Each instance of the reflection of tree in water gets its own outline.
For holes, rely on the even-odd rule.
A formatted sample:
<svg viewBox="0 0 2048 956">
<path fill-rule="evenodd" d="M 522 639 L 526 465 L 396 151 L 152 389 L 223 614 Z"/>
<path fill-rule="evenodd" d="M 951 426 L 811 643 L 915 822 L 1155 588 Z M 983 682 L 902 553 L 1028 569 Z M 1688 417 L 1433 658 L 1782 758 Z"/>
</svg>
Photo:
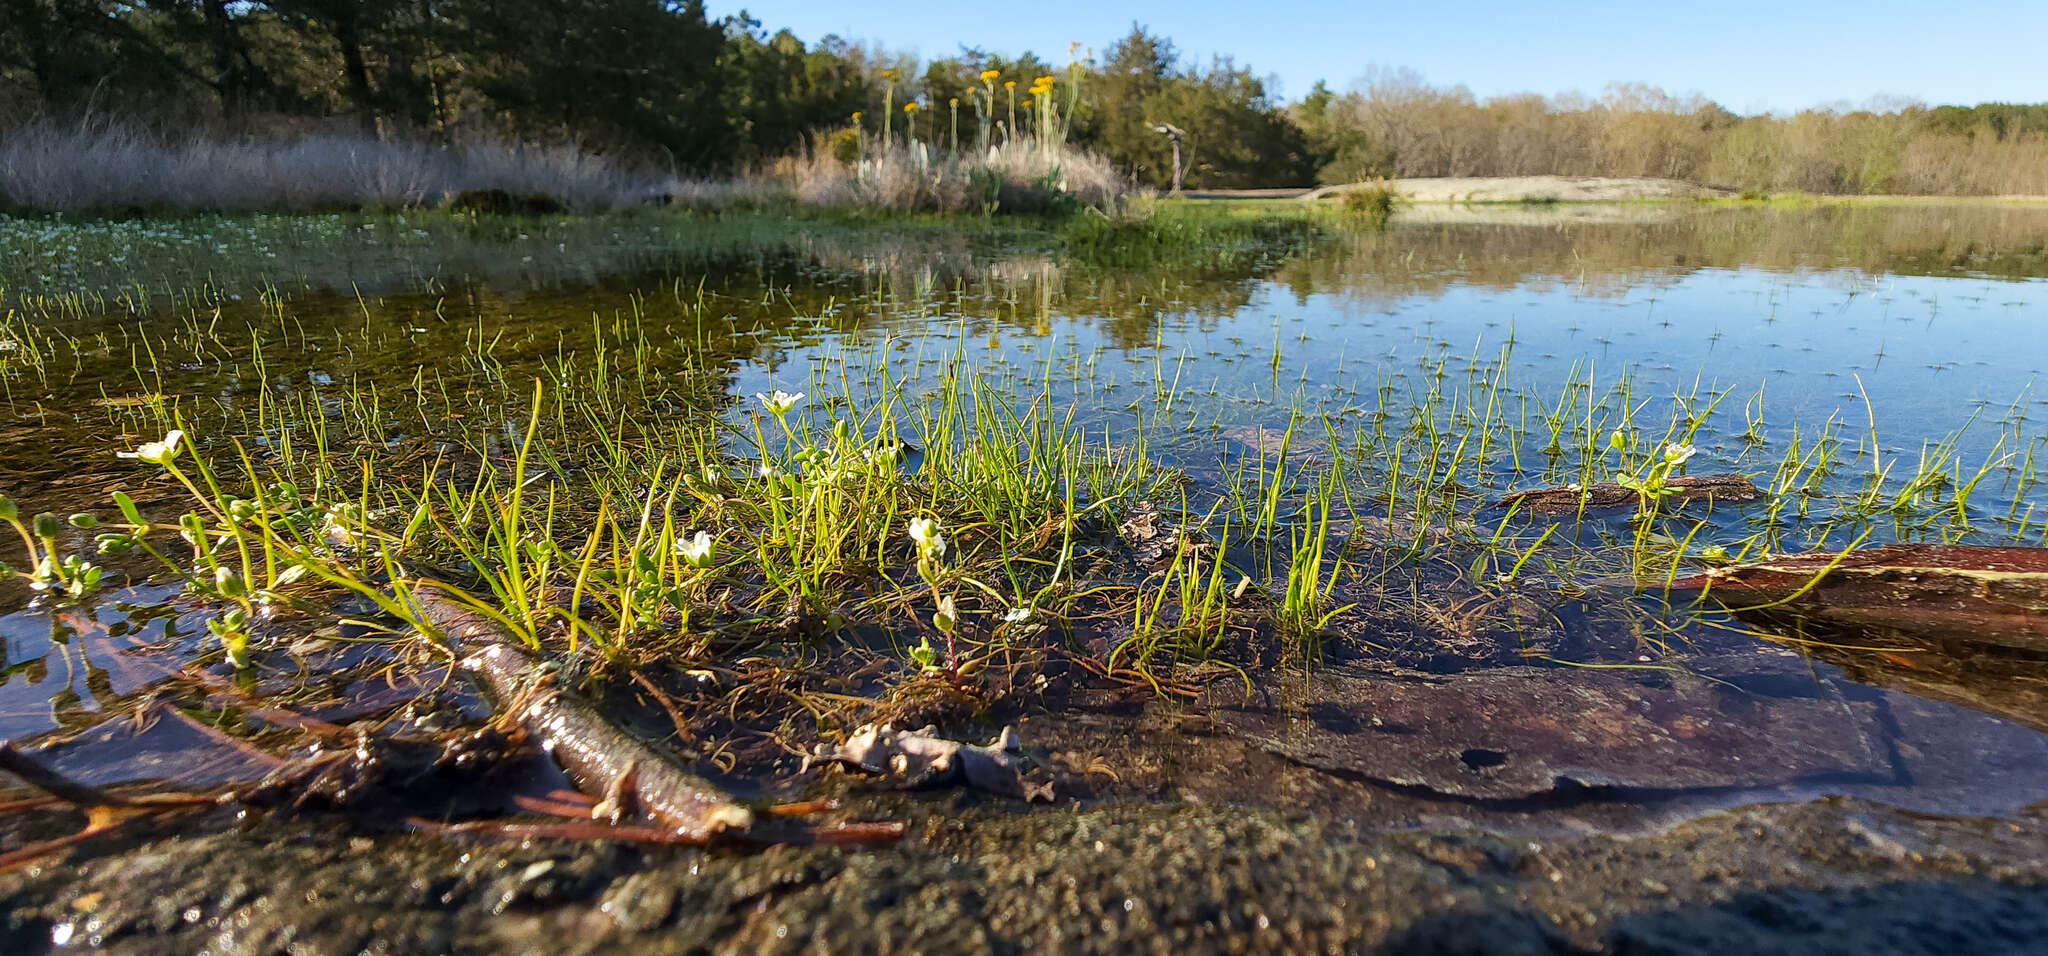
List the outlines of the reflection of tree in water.
<svg viewBox="0 0 2048 956">
<path fill-rule="evenodd" d="M 976 334 L 998 331 L 1049 334 L 1058 321 L 1075 321 L 1094 325 L 1110 343 L 1122 349 L 1149 344 L 1164 316 L 1190 316 L 1209 325 L 1244 308 L 1283 254 L 1276 250 L 1227 262 L 1196 265 L 1165 263 L 1147 269 L 1099 267 L 1042 253 L 976 254 L 959 251 L 896 249 L 819 257 L 820 266 L 859 275 L 865 302 L 845 302 L 844 310 L 863 314 L 863 326 L 937 319 Z"/>
<path fill-rule="evenodd" d="M 1458 285 L 1500 290 L 1568 283 L 1585 295 L 1617 295 L 1643 284 L 1667 284 L 1701 269 L 1836 270 L 1938 276 L 1983 276 L 2013 279 L 2048 276 L 2048 207 L 2008 205 L 1825 205 L 1807 208 L 1596 207 L 1615 214 L 1595 217 L 1586 207 L 1516 205 L 1444 208 L 1414 207 L 1397 215 L 1388 231 L 1350 235 L 1336 252 L 1292 259 L 1273 275 L 1297 294 L 1340 293 L 1375 302 L 1441 294 Z"/>
<path fill-rule="evenodd" d="M 802 309 L 837 304 L 826 325 L 843 330 L 927 325 L 941 318 L 976 335 L 1002 330 L 1047 335 L 1059 320 L 1092 324 L 1117 348 L 1139 347 L 1152 341 L 1162 321 L 1184 321 L 1206 328 L 1246 307 L 1267 279 L 1285 286 L 1299 300 L 1325 292 L 1390 304 L 1406 297 L 1440 295 L 1459 285 L 1497 290 L 1567 286 L 1583 296 L 1619 296 L 1644 286 L 1665 287 L 1701 269 L 1813 270 L 2009 278 L 2048 276 L 2048 208 L 1997 204 L 1779 207 L 1696 207 L 1679 204 L 1560 205 L 1501 204 L 1476 206 L 1420 205 L 1403 210 L 1387 231 L 1337 231 L 1308 249 L 1259 249 L 1224 257 L 1195 256 L 1136 268 L 1107 268 L 1044 252 L 992 252 L 963 240 L 892 241 L 876 245 L 821 238 L 779 257 L 754 255 L 748 269 L 718 271 L 729 285 L 746 276 Z"/>
</svg>

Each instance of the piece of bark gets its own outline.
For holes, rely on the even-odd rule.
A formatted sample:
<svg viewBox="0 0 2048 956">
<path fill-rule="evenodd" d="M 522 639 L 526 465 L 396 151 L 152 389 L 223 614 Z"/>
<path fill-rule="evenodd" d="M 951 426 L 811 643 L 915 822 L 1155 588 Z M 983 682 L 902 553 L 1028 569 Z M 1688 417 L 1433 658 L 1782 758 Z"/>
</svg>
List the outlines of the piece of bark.
<svg viewBox="0 0 2048 956">
<path fill-rule="evenodd" d="M 515 644 L 493 620 L 433 590 L 415 590 L 416 602 L 427 622 L 448 636 L 458 649 L 467 649 L 462 663 L 496 705 L 536 738 L 582 790 L 602 797 L 614 812 L 632 808 L 690 838 L 704 838 L 728 830 L 745 830 L 755 822 L 753 812 L 716 786 L 678 765 L 673 759 L 607 720 L 592 705 L 565 689 L 546 686 L 551 676 L 537 656 Z"/>
<path fill-rule="evenodd" d="M 932 727 L 917 731 L 898 731 L 888 726 L 863 725 L 840 747 L 820 745 L 813 759 L 841 762 L 870 773 L 892 777 L 906 786 L 936 786 L 963 783 L 976 789 L 1029 802 L 1034 800 L 1055 801 L 1054 785 L 1050 780 L 1028 780 L 1040 770 L 1023 750 L 1014 729 L 1008 727 L 985 747 L 938 737 Z"/>
<path fill-rule="evenodd" d="M 1637 505 L 1642 497 L 1639 492 L 1614 482 L 1602 482 L 1582 487 L 1572 485 L 1527 490 L 1510 494 L 1495 502 L 1493 507 L 1506 508 L 1519 503 L 1527 514 L 1554 514 L 1574 512 L 1583 507 L 1587 510 L 1601 510 Z M 1734 472 L 1694 476 L 1680 476 L 1667 479 L 1665 487 L 1671 493 L 1664 499 L 1669 502 L 1683 503 L 1697 500 L 1750 501 L 1762 498 L 1762 491 L 1746 476 Z"/>
<path fill-rule="evenodd" d="M 1891 628 L 1906 632 L 2048 651 L 2048 548 L 1928 544 L 1896 544 L 1848 552 L 1807 552 L 1717 568 L 1673 582 L 1674 592 L 1700 591 L 1740 616 L 1786 614 L 1843 625 Z"/>
</svg>

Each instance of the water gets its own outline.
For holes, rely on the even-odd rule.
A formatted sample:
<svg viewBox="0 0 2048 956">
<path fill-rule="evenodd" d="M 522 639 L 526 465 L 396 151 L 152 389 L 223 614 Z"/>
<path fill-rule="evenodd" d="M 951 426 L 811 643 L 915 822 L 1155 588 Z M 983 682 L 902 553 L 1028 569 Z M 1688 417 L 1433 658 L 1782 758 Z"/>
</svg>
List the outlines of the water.
<svg viewBox="0 0 2048 956">
<path fill-rule="evenodd" d="M 1143 438 L 1147 456 L 1187 471 L 1195 498 L 1222 496 L 1266 460 L 1257 429 L 1303 424 L 1297 474 L 1313 477 L 1337 453 L 1360 482 L 1392 496 L 1362 508 L 1344 534 L 1375 549 L 1338 596 L 1360 605 L 1313 654 L 1329 670 L 1309 697 L 1256 705 L 1210 698 L 1213 719 L 1253 758 L 1468 802 L 1527 800 L 1492 760 L 1548 759 L 1571 785 L 1684 797 L 1684 805 L 1849 790 L 1938 811 L 2003 812 L 2048 795 L 2040 647 L 1950 646 L 1887 634 L 1866 654 L 1837 639 L 1803 657 L 1724 618 L 1683 619 L 1661 634 L 1662 602 L 1617 586 L 1615 557 L 1634 532 L 1618 517 L 1553 530 L 1484 507 L 1505 491 L 1603 476 L 1617 461 L 1606 436 L 1622 427 L 1637 458 L 1658 453 L 1672 423 L 1720 402 L 1692 439 L 1691 473 L 1742 471 L 1765 485 L 1822 440 L 1835 465 L 1786 489 L 1787 509 L 1714 509 L 1698 539 L 1784 551 L 1895 539 L 2033 545 L 2048 534 L 2048 497 L 2033 463 L 2048 437 L 2034 381 L 2048 362 L 2048 208 L 1990 205 L 1749 209 L 1642 206 L 1416 208 L 1381 232 L 1339 232 L 1301 248 L 1244 250 L 1132 269 L 1078 263 L 1011 236 L 736 230 L 714 249 L 642 223 L 629 230 L 468 235 L 457 257 L 409 239 L 322 261 L 317 237 L 269 276 L 230 277 L 200 298 L 158 291 L 139 314 L 37 315 L 34 300 L 2 330 L 0 487 L 32 511 L 98 508 L 118 489 L 152 509 L 170 492 L 113 454 L 151 435 L 150 406 L 172 401 L 195 434 L 221 434 L 300 400 L 395 455 L 427 450 L 448 429 L 517 434 L 532 377 L 558 382 L 605 347 L 611 362 L 681 381 L 660 414 L 741 418 L 751 395 L 779 388 L 863 401 L 883 369 L 912 393 L 937 387 L 950 363 L 977 369 L 995 393 L 1051 401 L 1111 444 Z M 152 590 L 136 613 L 28 610 L 18 581 L 8 585 L 0 734 L 17 741 L 73 733 L 148 696 L 150 668 L 176 668 L 202 645 L 200 616 Z M 1588 714 L 1654 711 L 1642 734 L 1713 721 L 1757 736 L 1743 772 L 1741 735 L 1717 737 L 1692 778 L 1585 766 L 1558 738 L 1497 736 L 1543 718 L 1497 705 L 1573 687 Z M 1499 710 L 1494 723 L 1421 746 L 1479 758 L 1413 773 L 1372 763 L 1358 720 L 1402 708 L 1418 675 L 1468 675 L 1486 705 L 1445 693 L 1440 705 Z M 1289 801 L 1241 774 L 1212 782 L 1201 748 L 1179 742 L 1172 785 L 1210 798 Z M 1079 746 L 1129 735 L 1129 723 L 1078 702 L 1037 722 L 1038 733 Z M 1507 589 L 1472 562 L 1487 539 L 1555 558 L 1560 570 Z M 1438 488 L 1411 484 L 1446 448 L 1427 433 L 1483 437 L 1491 449 Z M 1688 753 L 1682 735 L 1611 743 L 1636 767 Z M 1951 486 L 1892 507 L 1902 484 L 1927 467 L 1952 475 Z M 1617 667 L 1656 671 L 1645 691 L 1599 684 Z M 1855 751 L 1779 752 L 1821 739 L 1856 739 Z M 424 416 L 425 396 L 464 413 L 462 423 Z M 98 274 L 75 285 L 110 297 L 116 281 Z M 358 398 L 372 388 L 385 397 L 369 422 Z M 1546 416 L 1570 422 L 1554 450 Z M 282 300 L 261 294 L 261 282 L 299 291 Z"/>
</svg>

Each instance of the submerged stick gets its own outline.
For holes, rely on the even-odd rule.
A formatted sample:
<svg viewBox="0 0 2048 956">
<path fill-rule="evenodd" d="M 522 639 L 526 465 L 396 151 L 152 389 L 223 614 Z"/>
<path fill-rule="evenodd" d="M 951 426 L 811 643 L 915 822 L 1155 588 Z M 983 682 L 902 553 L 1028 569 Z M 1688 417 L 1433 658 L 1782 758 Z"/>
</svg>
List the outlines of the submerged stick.
<svg viewBox="0 0 2048 956">
<path fill-rule="evenodd" d="M 1643 493 L 1615 482 L 1601 482 L 1583 486 L 1570 486 L 1533 489 L 1512 493 L 1493 503 L 1492 507 L 1505 508 L 1519 503 L 1526 514 L 1547 515 L 1572 512 L 1580 509 L 1599 510 L 1639 505 Z M 1724 473 L 1694 476 L 1677 476 L 1667 479 L 1664 487 L 1668 501 L 1682 503 L 1698 500 L 1743 502 L 1761 499 L 1762 493 L 1748 477 L 1740 474 Z"/>
<path fill-rule="evenodd" d="M 755 814 L 718 787 L 678 765 L 673 759 L 613 724 L 586 701 L 563 689 L 544 687 L 551 675 L 537 656 L 517 645 L 494 620 L 434 590 L 418 589 L 413 595 L 426 621 L 446 635 L 457 648 L 469 651 L 461 662 L 496 705 L 537 738 L 581 789 L 604 797 L 604 806 L 623 810 L 627 804 L 689 839 L 702 839 L 729 830 L 744 830 L 752 826 Z"/>
<path fill-rule="evenodd" d="M 0 872 L 6 872 L 41 858 L 122 828 L 126 824 L 170 811 L 216 804 L 214 797 L 194 794 L 151 794 L 131 799 L 73 780 L 15 749 L 10 743 L 0 742 L 0 768 L 31 786 L 50 795 L 51 801 L 31 800 L 12 801 L 4 806 L 9 812 L 66 803 L 86 813 L 87 825 L 72 834 L 26 845 L 0 855 Z"/>
<path fill-rule="evenodd" d="M 0 770 L 9 773 L 35 788 L 80 808 L 130 806 L 134 802 L 125 797 L 107 792 L 97 787 L 72 780 L 50 769 L 31 757 L 15 749 L 11 743 L 0 742 Z"/>
</svg>

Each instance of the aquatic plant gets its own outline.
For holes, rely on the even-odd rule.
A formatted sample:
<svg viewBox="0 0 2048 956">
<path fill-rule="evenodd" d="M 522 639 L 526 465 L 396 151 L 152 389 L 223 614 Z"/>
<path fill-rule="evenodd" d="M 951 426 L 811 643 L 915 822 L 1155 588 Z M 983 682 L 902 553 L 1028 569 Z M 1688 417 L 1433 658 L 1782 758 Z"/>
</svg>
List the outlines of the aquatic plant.
<svg viewBox="0 0 2048 956">
<path fill-rule="evenodd" d="M 98 589 L 104 571 L 77 552 L 66 554 L 60 540 L 68 527 L 87 532 L 98 527 L 97 519 L 89 513 L 74 514 L 67 522 L 51 512 L 40 513 L 24 523 L 20 515 L 18 504 L 11 498 L 0 496 L 0 519 L 13 528 L 22 543 L 29 562 L 29 569 L 22 573 L 0 563 L 0 582 L 20 573 L 35 590 L 68 601 L 82 600 Z"/>
<path fill-rule="evenodd" d="M 2005 540 L 2046 535 L 2035 456 L 2044 439 L 2021 403 L 1904 450 L 1878 444 L 1875 407 L 1861 441 L 1837 419 L 1765 421 L 1762 393 L 1702 382 L 1654 393 L 1637 370 L 1572 363 L 1560 377 L 1530 378 L 1514 340 L 1326 363 L 1313 380 L 1290 367 L 1311 329 L 1196 328 L 1176 340 L 1155 324 L 1075 339 L 1062 329 L 1056 280 L 1169 312 L 1189 290 L 1089 263 L 1240 269 L 1339 234 L 1342 217 L 1310 209 L 1281 220 L 1163 204 L 1150 220 L 1090 216 L 1061 231 L 1060 254 L 947 271 L 879 268 L 848 299 L 718 294 L 681 281 L 642 289 L 578 327 L 496 328 L 362 295 L 337 304 L 363 319 L 309 336 L 292 295 L 262 293 L 246 303 L 151 292 L 149 303 L 178 317 L 137 332 L 81 321 L 99 302 L 25 306 L 0 327 L 21 382 L 89 381 L 104 402 L 83 405 L 96 433 L 129 434 L 134 477 L 176 494 L 115 498 L 126 522 L 103 529 L 99 549 L 149 552 L 208 609 L 213 652 L 240 666 L 273 660 L 279 617 L 352 595 L 371 602 L 373 624 L 400 633 L 417 624 L 403 589 L 431 580 L 539 651 L 598 669 L 662 662 L 703 670 L 765 650 L 884 645 L 904 681 L 963 682 L 1026 645 L 1168 693 L 1265 652 L 1273 638 L 1305 653 L 1325 639 L 1363 641 L 1395 621 L 1443 631 L 1505 625 L 1482 611 L 1608 581 L 1638 583 L 1653 593 L 1616 602 L 1660 640 L 1697 624 L 1699 613 L 1658 607 L 1654 591 L 1684 570 L 1760 552 L 1881 538 Z M 401 377 L 280 375 L 307 354 L 373 354 L 380 335 L 408 341 L 429 327 L 447 361 Z M 1540 515 L 1495 503 L 1513 488 L 1632 485 L 1633 507 Z M 1744 509 L 1679 500 L 1672 482 L 1709 466 L 1754 474 L 1764 496 Z M 71 528 L 57 543 L 98 565 Z M 1737 392 L 1753 396 L 1739 416 L 1718 408 Z"/>
</svg>

